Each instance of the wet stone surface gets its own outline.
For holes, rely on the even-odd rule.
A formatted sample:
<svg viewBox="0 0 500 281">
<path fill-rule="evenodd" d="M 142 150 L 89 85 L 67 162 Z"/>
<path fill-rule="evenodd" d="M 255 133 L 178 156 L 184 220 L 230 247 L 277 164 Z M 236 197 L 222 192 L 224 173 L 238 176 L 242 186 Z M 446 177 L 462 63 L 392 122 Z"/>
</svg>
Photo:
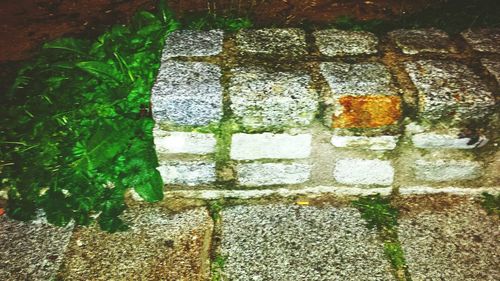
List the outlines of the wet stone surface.
<svg viewBox="0 0 500 281">
<path fill-rule="evenodd" d="M 481 118 L 493 110 L 494 100 L 493 95 L 482 82 L 479 77 L 472 72 L 466 65 L 450 61 L 428 60 L 420 60 L 422 61 L 410 62 L 405 64 L 406 69 L 410 76 L 418 91 L 419 99 L 419 111 L 420 116 L 431 120 L 443 119 L 442 118 L 456 121 Z"/>
<path fill-rule="evenodd" d="M 78 228 L 72 238 L 67 250 L 59 276 L 63 280 L 183 280 L 188 281 L 207 280 L 209 275 L 208 252 L 209 239 L 213 225 L 206 209 L 194 209 L 177 214 L 173 214 L 163 208 L 145 205 L 132 208 L 126 211 L 125 219 L 131 227 L 128 231 L 111 234 L 101 231 L 98 227 Z"/>
<path fill-rule="evenodd" d="M 224 273 L 228 280 L 253 280 L 260 281 L 269 280 L 278 281 L 301 280 L 394 280 L 390 272 L 390 266 L 384 257 L 382 244 L 378 239 L 375 231 L 367 229 L 357 210 L 351 208 L 317 207 L 307 207 L 280 205 L 270 205 L 260 206 L 240 206 L 230 207 L 222 211 L 222 238 L 220 251 L 222 256 L 228 256 L 224 268 Z"/>
<path fill-rule="evenodd" d="M 199 31 L 197 30 L 179 30 L 172 33 L 167 37 L 164 50 L 162 55 L 162 59 L 165 60 L 172 57 L 189 56 L 210 56 L 219 54 L 222 50 L 222 46 L 224 34 L 222 30 Z"/>
<path fill-rule="evenodd" d="M 373 54 L 377 53 L 378 38 L 370 32 L 360 31 L 346 31 L 334 29 L 327 29 L 314 32 L 315 42 L 321 54 L 328 56 L 354 55 L 369 54 Z"/>
<path fill-rule="evenodd" d="M 228 90 L 230 95 L 231 105 L 231 109 L 236 117 L 241 120 L 242 124 L 250 128 L 262 129 L 266 128 L 307 126 L 314 117 L 318 108 L 317 93 L 310 87 L 311 77 L 305 73 L 295 72 L 277 72 L 266 70 L 262 68 L 237 68 L 232 70 L 232 75 Z"/>
<path fill-rule="evenodd" d="M 307 54 L 305 37 L 305 33 L 302 29 L 289 28 L 285 29 L 271 28 L 266 29 L 244 29 L 239 31 L 236 36 L 236 41 L 238 48 L 242 53 L 271 55 L 290 56 L 298 56 Z"/>
<path fill-rule="evenodd" d="M 482 208 L 470 201 L 458 202 L 453 203 L 448 200 L 443 202 L 436 201 L 442 210 L 432 210 L 430 202 L 423 200 L 415 199 L 406 201 L 411 203 L 404 207 L 406 211 L 400 220 L 400 224 L 398 228 L 399 236 L 411 276 L 413 281 L 434 280 L 455 280 L 474 281 L 478 280 L 491 281 L 500 280 L 500 246 L 498 242 L 500 237 L 498 217 L 488 216 Z"/>
<path fill-rule="evenodd" d="M 213 122 L 218 122 L 222 117 L 222 88 L 219 80 L 221 76 L 221 71 L 219 67 L 212 64 L 200 62 L 185 62 L 165 61 L 161 65 L 156 81 L 152 89 L 152 95 L 151 99 L 153 119 L 159 124 L 187 125 L 198 126 L 207 125 Z"/>
<path fill-rule="evenodd" d="M 401 50 L 403 53 L 412 55 L 425 52 L 430 53 L 447 53 L 455 50 L 448 35 L 444 31 L 433 28 L 428 29 L 399 29 L 388 33 L 389 36 Z"/>
<path fill-rule="evenodd" d="M 22 222 L 9 219 L 4 215 L 0 217 L 0 280 L 50 280 L 55 277 L 61 263 L 63 255 L 72 233 L 72 225 L 63 228 L 50 225 L 44 220 L 40 219 L 30 222 Z"/>
<path fill-rule="evenodd" d="M 481 63 L 496 80 L 499 85 L 500 85 L 500 60 L 486 59 L 481 59 Z"/>
<path fill-rule="evenodd" d="M 469 45 L 476 51 L 483 52 L 500 53 L 500 28 L 488 28 L 486 29 L 467 30 L 461 33 L 464 38 Z"/>
</svg>

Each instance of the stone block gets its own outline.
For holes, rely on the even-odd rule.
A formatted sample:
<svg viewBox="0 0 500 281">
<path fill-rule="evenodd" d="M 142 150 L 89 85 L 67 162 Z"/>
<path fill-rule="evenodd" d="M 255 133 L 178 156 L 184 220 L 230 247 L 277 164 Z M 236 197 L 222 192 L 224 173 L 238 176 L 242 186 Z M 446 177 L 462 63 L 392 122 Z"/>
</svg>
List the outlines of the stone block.
<svg viewBox="0 0 500 281">
<path fill-rule="evenodd" d="M 163 60 L 173 57 L 192 56 L 211 56 L 216 55 L 222 52 L 223 40 L 224 34 L 222 30 L 211 30 L 207 31 L 195 30 L 178 30 L 173 32 L 167 37 L 162 57 Z"/>
<path fill-rule="evenodd" d="M 242 53 L 271 55 L 290 56 L 299 56 L 307 54 L 307 47 L 305 39 L 305 33 L 303 30 L 294 28 L 269 28 L 265 29 L 243 29 L 238 32 L 236 36 L 236 43 L 238 48 Z"/>
<path fill-rule="evenodd" d="M 373 54 L 377 53 L 378 38 L 372 33 L 364 31 L 346 31 L 335 29 L 328 29 L 326 30 L 321 30 L 314 32 L 316 44 L 321 54 L 328 56 L 358 55 L 367 54 Z"/>
<path fill-rule="evenodd" d="M 320 65 L 320 71 L 330 87 L 331 95 L 327 100 L 327 107 L 325 111 L 325 121 L 327 125 L 336 128 L 374 128 L 396 124 L 401 116 L 401 100 L 393 86 L 390 73 L 385 66 L 379 63 L 357 63 L 357 64 L 333 62 L 327 62 Z"/>
<path fill-rule="evenodd" d="M 475 50 L 481 52 L 500 53 L 500 28 L 485 28 L 483 29 L 477 29 L 473 30 L 469 29 L 462 32 L 461 34 L 469 45 Z"/>
<path fill-rule="evenodd" d="M 394 169 L 390 161 L 385 161 L 376 159 L 372 160 L 347 158 L 349 159 L 341 159 L 336 162 L 333 174 L 334 179 L 339 183 L 351 185 L 391 185 L 394 178 Z"/>
<path fill-rule="evenodd" d="M 278 134 L 264 133 L 262 134 L 234 134 L 232 137 L 231 150 L 230 154 L 232 159 L 239 160 L 270 159 L 297 159 L 310 157 L 311 149 L 311 142 L 312 136 L 308 134 L 291 135 L 287 134 Z"/>
<path fill-rule="evenodd" d="M 427 133 L 420 133 L 416 134 L 411 137 L 413 145 L 419 148 L 433 149 L 437 148 L 442 149 L 471 149 L 484 146 L 488 142 L 487 138 L 483 136 L 467 137 L 463 136 L 463 137 L 459 134 L 445 133 L 447 134 L 441 133 L 425 132 Z"/>
<path fill-rule="evenodd" d="M 492 111 L 495 101 L 493 95 L 482 82 L 479 77 L 472 72 L 466 65 L 460 63 L 448 61 L 430 60 L 423 60 L 414 62 L 406 62 L 405 67 L 418 91 L 419 105 L 419 116 L 431 120 L 444 119 L 454 121 L 460 121 L 472 119 L 479 119 Z"/>
<path fill-rule="evenodd" d="M 66 252 L 62 269 L 57 280 L 94 280 L 98 281 L 117 280 L 142 280 L 146 281 L 163 280 L 210 280 L 209 268 L 208 253 L 213 226 L 213 222 L 206 209 L 202 208 L 192 209 L 174 214 L 165 208 L 143 204 L 132 205 L 125 211 L 123 218 L 131 226 L 128 231 L 111 234 L 100 230 L 98 226 L 78 228 L 73 236 Z"/>
<path fill-rule="evenodd" d="M 222 233 L 220 251 L 221 255 L 227 257 L 223 270 L 223 279 L 236 281 L 261 280 L 285 281 L 300 280 L 329 281 L 352 280 L 376 280 L 380 281 L 395 280 L 391 273 L 389 261 L 384 257 L 383 244 L 379 239 L 375 229 L 368 229 L 359 212 L 353 208 L 337 208 L 329 206 L 316 207 L 308 206 L 278 205 L 242 205 L 225 208 L 222 212 Z"/>
<path fill-rule="evenodd" d="M 398 136 L 387 136 L 389 135 L 369 137 L 365 136 L 348 136 L 334 135 L 331 140 L 332 146 L 340 148 L 359 148 L 373 150 L 391 150 L 395 149 L 398 141 Z"/>
<path fill-rule="evenodd" d="M 476 179 L 481 176 L 482 166 L 480 162 L 467 160 L 435 160 L 433 161 L 420 159 L 415 161 L 414 169 L 415 175 L 417 179 L 432 182 L 456 181 Z"/>
<path fill-rule="evenodd" d="M 162 130 L 156 126 L 153 130 L 155 148 L 158 154 L 196 154 L 201 155 L 215 153 L 216 141 L 214 134 L 207 133 L 187 132 L 171 132 Z"/>
<path fill-rule="evenodd" d="M 420 53 L 448 53 L 456 50 L 448 35 L 444 31 L 433 28 L 428 28 L 426 29 L 401 29 L 392 31 L 388 33 L 389 36 L 403 53 L 412 55 Z"/>
<path fill-rule="evenodd" d="M 311 168 L 309 164 L 295 163 L 288 164 L 284 163 L 241 163 L 236 166 L 239 184 L 245 186 L 257 186 L 278 185 L 297 184 L 305 182 L 310 178 Z"/>
<path fill-rule="evenodd" d="M 200 126 L 207 125 L 214 122 L 218 122 L 222 117 L 222 88 L 220 82 L 221 72 L 220 67 L 212 64 L 201 62 L 186 62 L 164 61 L 161 65 L 156 81 L 152 89 L 152 95 L 151 99 L 153 119 L 159 124 Z"/>
<path fill-rule="evenodd" d="M 486 59 L 481 59 L 481 63 L 496 80 L 499 85 L 500 85 L 500 60 Z"/>
<path fill-rule="evenodd" d="M 186 185 L 193 186 L 212 183 L 216 181 L 216 177 L 215 162 L 211 161 L 170 161 L 160 162 L 158 169 L 162 177 L 164 184 Z"/>
<path fill-rule="evenodd" d="M 266 129 L 289 127 L 307 126 L 315 116 L 318 107 L 317 94 L 311 86 L 311 79 L 309 75 L 305 73 L 295 72 L 275 72 L 266 70 L 262 68 L 237 68 L 232 70 L 232 75 L 228 89 L 230 97 L 232 112 L 241 122 L 246 127 L 257 129 Z"/>
</svg>

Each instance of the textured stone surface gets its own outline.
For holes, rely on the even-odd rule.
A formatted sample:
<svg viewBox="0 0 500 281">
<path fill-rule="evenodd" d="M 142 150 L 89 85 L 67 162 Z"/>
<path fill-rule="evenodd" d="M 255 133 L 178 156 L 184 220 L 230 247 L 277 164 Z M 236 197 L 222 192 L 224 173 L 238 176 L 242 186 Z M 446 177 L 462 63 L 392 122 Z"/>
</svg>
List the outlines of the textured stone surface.
<svg viewBox="0 0 500 281">
<path fill-rule="evenodd" d="M 165 184 L 176 184 L 192 186 L 211 183 L 216 180 L 215 167 L 215 162 L 209 161 L 167 161 L 163 162 L 160 162 L 160 166 L 158 168 Z"/>
<path fill-rule="evenodd" d="M 461 33 L 464 38 L 471 47 L 476 51 L 485 52 L 500 53 L 500 28 L 484 28 L 486 29 L 469 30 L 471 29 L 465 31 Z"/>
<path fill-rule="evenodd" d="M 69 241 L 72 231 L 72 225 L 64 228 L 49 225 L 45 220 L 41 219 L 30 222 L 22 222 L 9 219 L 4 215 L 0 217 L 0 280 L 52 280 L 55 276 L 62 260 L 64 252 Z"/>
<path fill-rule="evenodd" d="M 167 37 L 162 57 L 164 60 L 172 57 L 187 56 L 210 56 L 219 54 L 222 50 L 222 46 L 224 34 L 222 30 L 212 30 L 208 31 L 192 30 L 179 30 L 173 32 Z"/>
<path fill-rule="evenodd" d="M 339 183 L 353 185 L 367 185 L 371 184 L 376 185 L 391 185 L 394 178 L 394 169 L 389 161 L 385 161 L 376 159 L 375 160 L 357 159 L 341 159 L 336 162 L 333 174 L 334 179 Z"/>
<path fill-rule="evenodd" d="M 369 54 L 377 53 L 378 38 L 370 32 L 360 31 L 346 31 L 334 29 L 327 29 L 314 32 L 316 44 L 321 54 L 328 56 L 352 55 Z"/>
<path fill-rule="evenodd" d="M 419 109 L 421 117 L 433 120 L 444 118 L 452 118 L 460 120 L 465 119 L 477 119 L 482 117 L 491 111 L 494 104 L 494 98 L 492 94 L 481 81 L 479 77 L 472 72 L 467 66 L 456 62 L 432 60 L 421 60 L 423 61 L 409 62 L 405 64 L 406 69 L 410 76 L 418 91 L 419 99 Z"/>
<path fill-rule="evenodd" d="M 475 179 L 481 175 L 481 165 L 479 162 L 466 160 L 443 160 L 438 160 L 433 161 L 423 160 L 416 160 L 414 167 L 416 178 L 422 180 L 436 182 L 449 181 L 466 180 Z"/>
<path fill-rule="evenodd" d="M 327 125 L 336 128 L 373 128 L 392 125 L 397 123 L 401 116 L 401 98 L 394 96 L 343 96 L 335 100 L 333 112 L 327 111 L 326 121 Z"/>
<path fill-rule="evenodd" d="M 495 77 L 496 81 L 500 84 L 500 60 L 486 59 L 481 59 L 481 61 L 482 65 L 486 68 L 491 75 Z"/>
<path fill-rule="evenodd" d="M 390 266 L 384 256 L 382 243 L 377 238 L 375 230 L 368 230 L 358 211 L 352 208 L 316 207 L 307 207 L 280 205 L 267 205 L 265 206 L 238 206 L 226 208 L 222 212 L 222 228 L 221 255 L 228 256 L 224 268 L 224 274 L 228 280 L 238 281 L 257 280 L 268 280 L 279 281 L 302 280 L 326 281 L 341 280 L 394 280 L 390 272 Z"/>
<path fill-rule="evenodd" d="M 413 281 L 435 280 L 492 281 L 500 279 L 500 246 L 498 242 L 500 237 L 498 217 L 489 216 L 478 206 L 470 202 L 441 202 L 434 200 L 442 206 L 453 206 L 442 210 L 419 210 L 419 208 L 429 208 L 431 204 L 426 201 L 419 203 L 423 206 L 408 205 L 409 212 L 401 217 L 398 229 L 400 242 L 401 241 L 411 276 Z M 414 202 L 418 200 L 410 200 Z"/>
<path fill-rule="evenodd" d="M 159 154 L 185 153 L 190 154 L 209 154 L 215 152 L 216 142 L 214 134 L 190 132 L 170 132 L 162 130 L 156 126 L 153 131 L 155 148 Z"/>
<path fill-rule="evenodd" d="M 396 93 L 392 87 L 391 76 L 388 70 L 383 64 L 370 62 L 360 63 L 324 62 L 320 64 L 320 69 L 321 73 L 327 82 L 334 96 L 341 95 L 395 95 Z"/>
<path fill-rule="evenodd" d="M 412 142 L 415 147 L 422 148 L 428 148 L 451 149 L 471 149 L 484 146 L 488 141 L 484 136 L 477 136 L 477 139 L 473 139 L 470 137 L 462 137 L 458 134 L 444 134 L 434 133 L 428 132 L 430 133 L 422 133 L 416 134 L 412 136 Z"/>
<path fill-rule="evenodd" d="M 231 103 L 231 108 L 235 116 L 240 119 L 243 125 L 253 128 L 268 128 L 288 126 L 304 126 L 309 124 L 314 117 L 318 107 L 317 94 L 310 86 L 311 79 L 308 74 L 297 72 L 274 72 L 259 68 L 237 68 L 232 71 L 233 75 L 230 80 L 229 91 Z"/>
<path fill-rule="evenodd" d="M 311 168 L 309 164 L 293 163 L 289 164 L 281 163 L 239 163 L 236 168 L 239 183 L 244 186 L 260 186 L 286 184 L 297 184 L 305 182 L 310 178 Z"/>
<path fill-rule="evenodd" d="M 398 140 L 398 136 L 378 136 L 374 137 L 358 136 L 347 136 L 333 135 L 331 141 L 331 142 L 334 147 L 345 148 L 361 148 L 373 150 L 392 150 L 396 147 Z"/>
<path fill-rule="evenodd" d="M 433 28 L 429 28 L 427 29 L 401 29 L 392 31 L 388 33 L 389 37 L 393 40 L 403 53 L 412 55 L 425 52 L 430 53 L 447 53 L 455 49 L 448 35 L 444 31 Z"/>
<path fill-rule="evenodd" d="M 111 234 L 101 231 L 98 227 L 78 228 L 71 240 L 60 275 L 62 280 L 169 280 L 200 281 L 209 279 L 209 270 L 208 251 L 213 223 L 206 209 L 194 209 L 175 214 L 159 207 L 152 207 L 148 205 L 141 205 L 126 211 L 125 220 L 129 223 L 130 227 L 129 231 Z"/>
<path fill-rule="evenodd" d="M 219 80 L 221 76 L 221 72 L 219 67 L 212 64 L 200 62 L 185 62 L 165 61 L 161 65 L 156 81 L 152 89 L 152 96 L 151 100 L 153 117 L 157 123 L 164 123 L 176 125 L 207 125 L 212 122 L 218 122 L 222 116 L 222 88 Z"/>
<path fill-rule="evenodd" d="M 237 160 L 247 160 L 271 158 L 278 159 L 296 159 L 309 157 L 311 150 L 311 142 L 312 136 L 308 134 L 291 135 L 287 134 L 278 134 L 265 133 L 261 134 L 235 134 L 232 136 L 231 149 L 231 158 Z"/>
<path fill-rule="evenodd" d="M 285 29 L 271 28 L 266 29 L 242 29 L 237 33 L 236 38 L 237 45 L 240 51 L 244 53 L 256 54 L 277 55 L 296 56 L 305 55 L 307 52 L 306 48 L 305 33 L 303 30 L 292 28 Z"/>
</svg>

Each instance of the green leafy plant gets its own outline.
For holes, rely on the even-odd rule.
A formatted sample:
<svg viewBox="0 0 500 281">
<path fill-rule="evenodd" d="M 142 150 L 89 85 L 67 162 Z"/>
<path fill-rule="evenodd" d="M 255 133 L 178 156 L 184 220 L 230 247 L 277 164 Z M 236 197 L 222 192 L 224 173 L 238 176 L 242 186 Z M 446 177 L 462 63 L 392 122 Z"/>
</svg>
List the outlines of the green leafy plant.
<svg viewBox="0 0 500 281">
<path fill-rule="evenodd" d="M 212 262 L 211 269 L 211 280 L 214 281 L 222 281 L 224 280 L 223 276 L 223 272 L 225 264 L 227 260 L 227 256 L 216 255 Z"/>
<path fill-rule="evenodd" d="M 149 113 L 150 90 L 159 67 L 164 38 L 179 26 L 161 0 L 158 15 L 143 11 L 136 14 L 129 26 L 116 26 L 97 38 L 94 42 L 80 39 L 64 38 L 45 44 L 37 58 L 21 69 L 11 89 L 7 94 L 3 103 L 5 107 L 0 113 L 0 151 L 4 165 L 0 170 L 2 189 L 7 189 L 9 198 L 7 210 L 10 217 L 25 220 L 33 218 L 39 208 L 43 210 L 49 222 L 58 225 L 65 225 L 73 220 L 78 224 L 86 225 L 96 220 L 103 229 L 112 232 L 126 229 L 126 224 L 118 217 L 125 210 L 124 195 L 127 189 L 131 187 L 145 200 L 151 202 L 161 200 L 163 196 L 163 182 L 156 168 L 158 163 L 154 149 L 152 135 L 153 122 Z"/>
<path fill-rule="evenodd" d="M 369 228 L 377 227 L 379 229 L 391 229 L 398 224 L 397 223 L 398 210 L 390 204 L 390 199 L 381 197 L 380 194 L 370 196 L 362 197 L 352 202 L 352 205 L 358 209 L 361 213 L 362 218 L 366 220 Z"/>
<path fill-rule="evenodd" d="M 481 204 L 488 214 L 492 215 L 496 215 L 500 216 L 500 194 L 494 195 L 484 192 L 482 195 L 481 200 Z"/>
<path fill-rule="evenodd" d="M 202 14 L 196 13 L 190 15 L 186 17 L 185 22 L 185 26 L 189 29 L 200 30 L 219 29 L 223 29 L 229 31 L 237 31 L 241 29 L 248 28 L 252 27 L 253 25 L 250 19 L 246 17 L 222 16 L 218 16 L 212 13 L 208 13 Z"/>
</svg>

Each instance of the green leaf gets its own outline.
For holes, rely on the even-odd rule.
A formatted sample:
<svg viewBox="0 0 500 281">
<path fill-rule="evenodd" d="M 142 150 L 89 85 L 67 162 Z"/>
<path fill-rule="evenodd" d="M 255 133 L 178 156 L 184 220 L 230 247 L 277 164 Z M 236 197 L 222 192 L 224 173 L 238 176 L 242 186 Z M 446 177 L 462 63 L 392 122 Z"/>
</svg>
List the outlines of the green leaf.
<svg viewBox="0 0 500 281">
<path fill-rule="evenodd" d="M 45 43 L 43 46 L 44 49 L 54 49 L 63 50 L 72 53 L 81 55 L 85 55 L 87 54 L 88 46 L 88 42 L 83 40 L 71 38 L 61 38 L 48 43 Z"/>
<path fill-rule="evenodd" d="M 100 79 L 104 80 L 109 78 L 119 83 L 119 82 L 123 81 L 123 74 L 114 65 L 112 65 L 97 61 L 83 61 L 76 64 L 76 66 Z"/>
<path fill-rule="evenodd" d="M 159 201 L 163 199 L 163 182 L 160 173 L 154 168 L 153 171 L 147 174 L 148 178 L 142 178 L 142 184 L 137 184 L 139 185 L 134 186 L 134 190 L 147 202 L 155 202 Z"/>
</svg>

